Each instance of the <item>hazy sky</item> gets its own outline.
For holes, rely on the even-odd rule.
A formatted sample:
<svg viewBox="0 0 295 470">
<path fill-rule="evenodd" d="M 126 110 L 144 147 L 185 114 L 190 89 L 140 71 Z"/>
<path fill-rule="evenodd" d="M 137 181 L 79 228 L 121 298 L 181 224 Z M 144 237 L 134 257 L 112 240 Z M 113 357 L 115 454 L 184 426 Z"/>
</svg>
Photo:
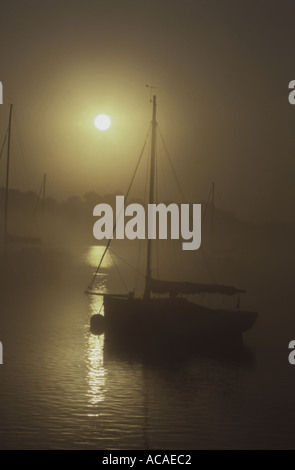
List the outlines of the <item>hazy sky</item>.
<svg viewBox="0 0 295 470">
<path fill-rule="evenodd" d="M 48 194 L 60 199 L 93 191 L 104 194 L 126 188 L 143 144 L 151 117 L 150 93 L 145 83 L 156 86 L 159 125 L 188 197 L 195 202 L 207 198 L 212 180 L 216 183 L 218 205 L 248 219 L 295 219 L 295 107 L 288 103 L 288 83 L 295 78 L 295 0 L 230 0 L 148 0 L 93 0 L 1 1 L 0 7 L 0 78 L 4 87 L 4 105 L 0 105 L 0 133 L 1 145 L 6 129 L 10 102 L 14 102 L 16 123 L 13 141 L 12 186 L 38 191 L 43 173 L 48 173 Z M 98 113 L 109 114 L 114 124 L 103 134 L 94 128 L 93 121 Z M 0 178 L 3 184 L 3 163 Z"/>
</svg>

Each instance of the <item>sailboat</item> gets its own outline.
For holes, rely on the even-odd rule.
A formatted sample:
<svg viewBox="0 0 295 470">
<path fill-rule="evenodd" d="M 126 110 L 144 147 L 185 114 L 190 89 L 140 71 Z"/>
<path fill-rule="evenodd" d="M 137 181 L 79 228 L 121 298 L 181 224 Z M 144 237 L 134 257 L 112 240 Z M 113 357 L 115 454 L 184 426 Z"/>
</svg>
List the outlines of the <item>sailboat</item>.
<svg viewBox="0 0 295 470">
<path fill-rule="evenodd" d="M 7 137 L 7 151 L 6 174 L 5 196 L 4 215 L 4 245 L 7 245 L 8 243 L 15 244 L 26 244 L 39 245 L 41 242 L 41 238 L 37 237 L 29 236 L 17 235 L 9 233 L 8 228 L 9 191 L 10 171 L 10 146 L 11 140 L 12 122 L 12 118 L 13 106 L 11 103 L 10 107 L 8 128 L 7 132 L 2 149 L 2 151 Z"/>
<path fill-rule="evenodd" d="M 191 301 L 185 296 L 195 294 L 221 294 L 225 296 L 233 296 L 241 294 L 246 291 L 234 287 L 216 284 L 205 284 L 153 279 L 151 266 L 153 245 L 153 240 L 147 239 L 145 287 L 143 297 L 135 297 L 132 292 L 128 295 L 96 292 L 92 290 L 93 281 L 86 293 L 92 295 L 99 295 L 103 297 L 104 315 L 94 314 L 90 320 L 91 331 L 98 334 L 104 332 L 108 341 L 142 348 L 164 348 L 168 345 L 186 347 L 196 347 L 231 346 L 241 344 L 243 333 L 252 328 L 257 318 L 257 313 L 248 311 L 242 311 L 238 307 L 234 310 L 220 309 L 215 309 L 201 305 Z M 149 203 L 153 205 L 155 198 L 156 139 L 157 125 L 156 112 L 157 106 L 155 94 L 153 98 L 151 149 L 150 162 Z M 97 275 L 112 240 L 109 240 L 96 271 Z"/>
</svg>

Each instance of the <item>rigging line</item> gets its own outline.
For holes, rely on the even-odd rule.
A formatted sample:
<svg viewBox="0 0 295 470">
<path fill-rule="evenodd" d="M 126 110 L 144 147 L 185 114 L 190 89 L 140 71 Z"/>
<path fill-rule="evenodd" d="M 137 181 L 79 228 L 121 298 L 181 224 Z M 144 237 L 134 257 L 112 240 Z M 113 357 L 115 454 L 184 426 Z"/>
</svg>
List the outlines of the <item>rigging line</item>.
<svg viewBox="0 0 295 470">
<path fill-rule="evenodd" d="M 206 204 L 204 212 L 202 219 L 202 222 L 206 221 L 205 220 L 206 215 L 208 206 L 209 204 L 210 199 L 212 191 L 212 186 L 211 186 L 208 198 Z"/>
<path fill-rule="evenodd" d="M 140 163 L 143 155 L 148 138 L 150 133 L 151 128 L 151 124 L 145 140 L 140 156 L 134 172 L 130 183 L 125 197 L 125 200 L 127 200 L 132 186 L 138 169 Z"/>
<path fill-rule="evenodd" d="M 137 292 L 139 281 L 139 274 L 143 276 L 144 277 L 142 273 L 140 271 L 140 263 L 142 255 L 142 241 L 140 238 L 139 242 L 137 260 L 137 266 L 136 268 L 132 267 L 135 271 L 136 275 L 135 276 L 135 283 L 134 281 L 135 288 L 135 292 Z"/>
<path fill-rule="evenodd" d="M 100 314 L 103 307 L 103 300 L 100 305 L 99 311 L 98 312 L 98 316 Z M 94 308 L 95 308 L 95 307 L 94 306 Z"/>
<path fill-rule="evenodd" d="M 159 200 L 158 195 L 159 190 L 158 185 L 159 176 L 158 178 L 159 172 L 158 155 L 157 148 L 156 151 L 155 165 L 156 181 L 156 202 L 157 204 Z M 157 271 L 158 279 L 160 279 L 159 272 L 159 242 L 157 237 L 156 242 L 156 257 Z"/>
<path fill-rule="evenodd" d="M 174 177 L 176 181 L 177 186 L 181 197 L 184 203 L 185 201 L 186 203 L 186 198 L 182 189 L 175 169 L 173 165 L 172 160 L 169 153 L 166 145 L 162 134 L 160 128 L 159 129 L 159 134 L 161 138 L 165 152 L 169 162 Z"/>
<path fill-rule="evenodd" d="M 39 205 L 40 203 L 42 191 L 44 183 L 44 182 L 42 179 L 41 187 L 39 192 L 37 201 L 35 209 L 35 219 L 37 218 Z"/>
<path fill-rule="evenodd" d="M 135 279 L 135 290 L 136 292 L 138 288 L 139 278 L 138 274 L 143 275 L 140 271 L 140 264 L 142 256 L 142 247 L 143 245 L 142 240 L 140 237 L 139 242 L 137 260 L 137 265 L 136 269 L 137 275 Z M 146 166 L 146 173 L 144 193 L 144 204 L 146 207 L 147 201 L 147 195 L 149 176 L 149 160 L 147 157 Z M 145 227 L 141 226 L 141 236 L 144 229 Z"/>
<path fill-rule="evenodd" d="M 21 155 L 23 161 L 24 171 L 27 182 L 27 186 L 28 188 L 32 187 L 32 182 L 29 176 L 28 165 L 25 159 L 24 154 L 24 153 L 20 139 L 20 135 L 18 123 L 16 116 L 15 108 L 13 108 L 13 112 L 14 120 L 16 131 L 18 143 Z"/>
<path fill-rule="evenodd" d="M 179 257 L 177 247 L 177 240 L 171 240 L 172 248 L 174 263 L 174 267 L 177 273 L 178 272 L 179 272 L 181 268 L 181 265 L 179 261 Z M 169 200 L 167 186 L 167 182 L 165 178 L 165 171 L 163 159 L 161 159 L 161 169 L 163 176 L 163 195 L 166 200 Z M 162 140 L 162 144 L 164 145 L 163 142 Z"/>
<path fill-rule="evenodd" d="M 160 159 L 161 165 L 161 171 L 162 185 L 161 183 L 163 197 L 168 201 L 169 199 L 168 194 L 169 196 L 167 182 L 166 177 L 166 173 L 164 165 L 163 158 Z"/>
<path fill-rule="evenodd" d="M 210 262 L 207 256 L 203 246 L 201 244 L 200 250 L 203 257 L 204 261 L 207 271 L 208 275 L 212 282 L 217 283 L 216 278 L 213 272 L 212 265 L 211 267 Z M 204 223 L 211 196 L 211 195 L 213 191 L 213 187 L 211 186 L 206 204 L 204 213 L 202 217 L 202 224 Z"/>
<path fill-rule="evenodd" d="M 125 196 L 125 201 L 127 201 L 131 188 L 133 183 L 140 163 L 143 155 L 148 138 L 152 127 L 152 124 L 150 124 L 150 127 L 148 132 L 139 158 L 134 172 L 132 178 Z M 90 284 L 89 288 L 92 288 L 92 286 L 98 273 L 103 261 L 111 243 L 112 239 L 109 239 L 105 249 L 95 272 L 92 280 Z M 114 234 L 117 224 L 117 219 L 116 219 L 114 224 L 112 233 Z"/>
<path fill-rule="evenodd" d="M 159 132 L 164 148 L 169 162 L 179 190 L 181 196 L 184 201 L 186 203 L 186 199 L 183 192 L 181 187 L 175 170 L 166 145 L 160 129 L 159 128 Z M 215 277 L 210 266 L 202 245 L 201 245 L 200 249 L 205 261 L 206 267 L 209 275 L 214 281 Z"/>
<path fill-rule="evenodd" d="M 115 267 L 118 274 L 125 289 L 128 294 L 131 291 L 128 288 L 128 287 L 125 282 L 123 276 L 121 274 L 116 262 L 114 255 L 110 249 L 110 253 Z"/>
<path fill-rule="evenodd" d="M 98 312 L 98 314 L 100 314 L 104 304 L 103 303 L 102 301 L 100 307 L 100 308 Z"/>
<path fill-rule="evenodd" d="M 160 177 L 159 179 L 160 169 L 158 153 L 158 147 L 156 147 L 155 169 L 155 177 L 156 185 L 155 183 L 156 193 L 156 203 L 158 204 L 160 200 L 159 193 L 160 195 L 159 187 L 159 183 Z M 159 240 L 157 236 L 155 243 L 156 248 L 155 252 L 156 260 L 156 268 L 157 278 L 160 279 L 160 272 L 159 251 Z"/>
<path fill-rule="evenodd" d="M 2 156 L 2 155 L 4 148 L 7 138 L 8 134 L 8 129 L 7 129 L 4 139 L 0 154 L 0 161 Z"/>
<path fill-rule="evenodd" d="M 114 251 L 113 249 L 108 250 L 120 260 L 135 271 L 144 278 L 145 276 L 139 269 L 135 268 L 132 264 L 128 263 L 125 259 L 120 256 L 115 252 Z"/>
<path fill-rule="evenodd" d="M 201 243 L 200 250 L 200 251 L 204 261 L 206 269 L 210 279 L 211 279 L 211 282 L 216 283 L 216 277 L 214 274 L 212 267 L 208 258 L 206 254 L 206 252 L 202 244 Z M 212 186 L 211 186 L 208 198 L 206 204 L 204 213 L 202 217 L 201 223 L 203 224 L 204 223 L 212 192 L 213 191 Z"/>
<path fill-rule="evenodd" d="M 98 307 L 96 307 L 95 303 L 96 303 L 93 297 L 88 294 L 87 296 L 90 302 L 91 306 L 91 308 L 94 310 L 99 312 L 98 313 L 99 315 L 103 307 L 103 302 L 101 302 L 100 306 L 99 311 L 98 311 Z"/>
</svg>

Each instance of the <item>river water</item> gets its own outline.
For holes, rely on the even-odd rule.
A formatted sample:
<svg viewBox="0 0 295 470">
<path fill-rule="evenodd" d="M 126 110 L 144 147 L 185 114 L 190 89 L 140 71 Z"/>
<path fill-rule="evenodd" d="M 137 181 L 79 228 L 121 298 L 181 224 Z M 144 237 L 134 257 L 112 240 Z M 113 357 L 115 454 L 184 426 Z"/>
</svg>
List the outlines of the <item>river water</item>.
<svg viewBox="0 0 295 470">
<path fill-rule="evenodd" d="M 292 279 L 288 274 L 294 266 L 294 253 L 272 256 L 268 253 L 256 260 L 255 268 L 246 256 L 230 267 L 227 260 L 227 275 L 245 284 L 250 293 L 246 306 L 258 311 L 259 319 L 254 328 L 245 335 L 245 349 L 239 358 L 223 358 L 198 354 L 193 357 L 183 357 L 176 348 L 172 357 L 160 357 L 145 361 L 139 357 L 108 353 L 104 343 L 104 336 L 93 336 L 88 329 L 91 314 L 100 310 L 100 299 L 91 300 L 84 293 L 97 264 L 100 247 L 52 248 L 42 250 L 24 249 L 1 257 L 0 339 L 3 345 L 4 363 L 0 367 L 0 449 L 228 449 L 295 448 L 294 421 L 295 368 L 288 364 L 288 342 L 295 338 L 294 305 Z M 116 272 L 109 259 L 99 281 L 101 288 L 107 291 L 109 279 Z"/>
</svg>

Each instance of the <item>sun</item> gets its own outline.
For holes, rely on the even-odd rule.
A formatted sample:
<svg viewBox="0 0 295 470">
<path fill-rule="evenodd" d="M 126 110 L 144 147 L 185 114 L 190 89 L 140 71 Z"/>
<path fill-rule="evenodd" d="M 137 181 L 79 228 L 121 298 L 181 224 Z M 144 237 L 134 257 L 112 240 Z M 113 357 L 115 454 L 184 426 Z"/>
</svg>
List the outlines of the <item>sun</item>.
<svg viewBox="0 0 295 470">
<path fill-rule="evenodd" d="M 99 130 L 104 131 L 108 129 L 111 125 L 111 121 L 110 117 L 104 114 L 101 114 L 97 116 L 94 121 L 95 127 Z"/>
</svg>

